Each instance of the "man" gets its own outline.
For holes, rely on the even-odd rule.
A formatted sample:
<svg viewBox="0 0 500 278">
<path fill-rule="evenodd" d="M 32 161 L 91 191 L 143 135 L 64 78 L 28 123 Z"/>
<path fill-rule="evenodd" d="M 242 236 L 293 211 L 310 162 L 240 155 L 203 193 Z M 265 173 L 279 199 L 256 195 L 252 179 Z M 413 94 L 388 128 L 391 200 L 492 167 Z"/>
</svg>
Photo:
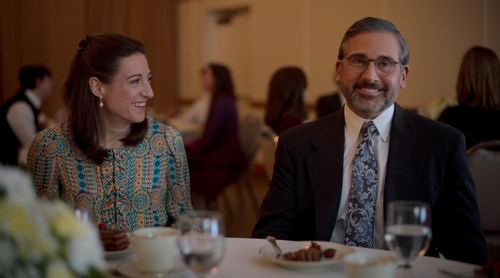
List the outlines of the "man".
<svg viewBox="0 0 500 278">
<path fill-rule="evenodd" d="M 337 92 L 332 92 L 327 94 L 320 97 L 317 102 L 316 107 L 317 119 L 319 119 L 329 115 L 341 109 L 342 107 L 342 100 L 340 94 Z"/>
<path fill-rule="evenodd" d="M 18 76 L 21 86 L 17 94 L 6 102 L 0 109 L 0 145 L 2 149 L 0 153 L 0 163 L 10 165 L 19 165 L 26 164 L 26 160 L 27 152 L 33 139 L 38 131 L 42 130 L 42 125 L 39 119 L 40 109 L 43 99 L 47 97 L 52 91 L 52 81 L 50 72 L 45 66 L 31 65 L 27 65 L 21 69 Z"/>
<path fill-rule="evenodd" d="M 338 91 L 334 91 L 325 94 L 318 98 L 316 105 L 316 111 L 317 119 L 319 119 L 339 111 L 342 107 L 345 101 L 341 95 Z M 337 80 L 335 71 L 332 77 L 338 88 L 339 86 Z"/>
<path fill-rule="evenodd" d="M 480 229 L 478 209 L 474 194 L 474 185 L 468 168 L 463 135 L 455 129 L 419 116 L 402 108 L 394 103 L 401 89 L 406 86 L 409 69 L 408 47 L 404 39 L 394 25 L 386 20 L 368 17 L 355 22 L 345 34 L 340 47 L 336 67 L 336 79 L 346 101 L 344 109 L 329 116 L 290 130 L 280 136 L 276 154 L 276 161 L 270 189 L 262 204 L 262 216 L 255 227 L 253 237 L 272 235 L 280 239 L 301 240 L 329 240 L 350 245 L 384 248 L 384 212 L 388 203 L 397 200 L 419 200 L 429 204 L 431 211 L 432 240 L 427 254 L 436 256 L 440 253 L 449 259 L 481 264 L 487 259 L 487 249 Z M 357 226 L 348 219 L 356 219 L 363 223 L 363 229 Z"/>
</svg>

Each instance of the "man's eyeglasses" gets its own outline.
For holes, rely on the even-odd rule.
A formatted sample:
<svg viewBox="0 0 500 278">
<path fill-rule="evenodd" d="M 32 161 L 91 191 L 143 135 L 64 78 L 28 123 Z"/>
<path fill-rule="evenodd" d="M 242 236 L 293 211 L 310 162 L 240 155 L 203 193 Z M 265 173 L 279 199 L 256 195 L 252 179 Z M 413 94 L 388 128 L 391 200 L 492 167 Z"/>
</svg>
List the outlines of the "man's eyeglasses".
<svg viewBox="0 0 500 278">
<path fill-rule="evenodd" d="M 394 71 L 395 67 L 399 63 L 387 57 L 380 57 L 376 59 L 369 59 L 364 56 L 360 55 L 354 55 L 344 59 L 347 61 L 347 65 L 354 70 L 359 71 L 364 71 L 368 67 L 369 63 L 373 61 L 376 68 L 379 72 L 385 74 L 389 74 Z"/>
</svg>

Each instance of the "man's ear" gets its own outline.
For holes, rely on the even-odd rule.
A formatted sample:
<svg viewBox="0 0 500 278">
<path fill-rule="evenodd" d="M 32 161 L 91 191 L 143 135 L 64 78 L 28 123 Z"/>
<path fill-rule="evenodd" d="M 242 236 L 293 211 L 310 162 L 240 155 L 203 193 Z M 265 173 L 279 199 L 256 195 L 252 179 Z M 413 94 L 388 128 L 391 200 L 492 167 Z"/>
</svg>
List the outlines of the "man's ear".
<svg viewBox="0 0 500 278">
<path fill-rule="evenodd" d="M 102 82 L 96 77 L 90 77 L 88 83 L 91 91 L 95 96 L 99 98 L 103 98 L 105 93 L 105 89 Z"/>
<path fill-rule="evenodd" d="M 335 81 L 338 83 L 339 82 L 341 73 L 343 69 L 343 63 L 341 61 L 337 61 L 335 65 Z"/>
<path fill-rule="evenodd" d="M 402 69 L 400 81 L 400 88 L 405 88 L 408 80 L 408 76 L 409 70 L 410 69 L 408 65 L 404 65 Z"/>
</svg>

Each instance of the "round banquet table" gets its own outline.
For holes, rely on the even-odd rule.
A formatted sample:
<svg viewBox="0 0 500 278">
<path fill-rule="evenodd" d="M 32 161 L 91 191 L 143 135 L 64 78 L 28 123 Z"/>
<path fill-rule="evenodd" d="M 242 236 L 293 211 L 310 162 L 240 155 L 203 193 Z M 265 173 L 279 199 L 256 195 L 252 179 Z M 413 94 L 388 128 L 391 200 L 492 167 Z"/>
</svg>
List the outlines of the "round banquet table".
<svg viewBox="0 0 500 278">
<path fill-rule="evenodd" d="M 346 276 L 342 263 L 336 264 L 323 268 L 311 270 L 295 270 L 282 267 L 259 255 L 259 249 L 269 244 L 266 240 L 262 239 L 242 238 L 226 238 L 226 249 L 224 258 L 222 262 L 219 266 L 218 273 L 209 277 L 220 278 L 238 278 L 253 277 L 263 278 L 267 277 L 278 278 L 309 277 L 337 277 L 341 278 Z M 412 276 L 429 278 L 438 277 L 473 277 L 473 272 L 480 266 L 440 258 L 428 257 L 420 257 L 413 263 Z M 129 262 L 134 259 L 132 255 L 124 258 L 116 258 L 107 262 L 113 273 L 113 277 L 121 277 L 119 272 L 115 270 L 122 264 Z M 389 254 L 389 251 L 354 247 L 354 252 Z M 185 272 L 174 277 L 195 277 L 189 273 Z M 287 241 L 278 240 L 278 244 L 282 243 L 286 245 Z"/>
</svg>

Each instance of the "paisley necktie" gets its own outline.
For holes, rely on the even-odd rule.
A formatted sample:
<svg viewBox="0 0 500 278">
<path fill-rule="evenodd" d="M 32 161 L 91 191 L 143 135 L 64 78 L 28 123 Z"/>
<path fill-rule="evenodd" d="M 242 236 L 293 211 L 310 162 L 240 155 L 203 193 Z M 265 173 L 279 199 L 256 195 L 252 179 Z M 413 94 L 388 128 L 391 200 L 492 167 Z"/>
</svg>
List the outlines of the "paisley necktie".
<svg viewBox="0 0 500 278">
<path fill-rule="evenodd" d="M 345 244 L 349 246 L 370 247 L 374 247 L 374 229 L 375 207 L 377 192 L 377 184 L 378 180 L 377 171 L 377 161 L 375 149 L 372 143 L 372 138 L 378 134 L 376 127 L 372 121 L 364 122 L 360 132 L 361 140 L 357 148 L 353 159 L 352 166 L 351 186 L 349 196 L 348 208 L 346 220 L 346 224 Z"/>
</svg>

